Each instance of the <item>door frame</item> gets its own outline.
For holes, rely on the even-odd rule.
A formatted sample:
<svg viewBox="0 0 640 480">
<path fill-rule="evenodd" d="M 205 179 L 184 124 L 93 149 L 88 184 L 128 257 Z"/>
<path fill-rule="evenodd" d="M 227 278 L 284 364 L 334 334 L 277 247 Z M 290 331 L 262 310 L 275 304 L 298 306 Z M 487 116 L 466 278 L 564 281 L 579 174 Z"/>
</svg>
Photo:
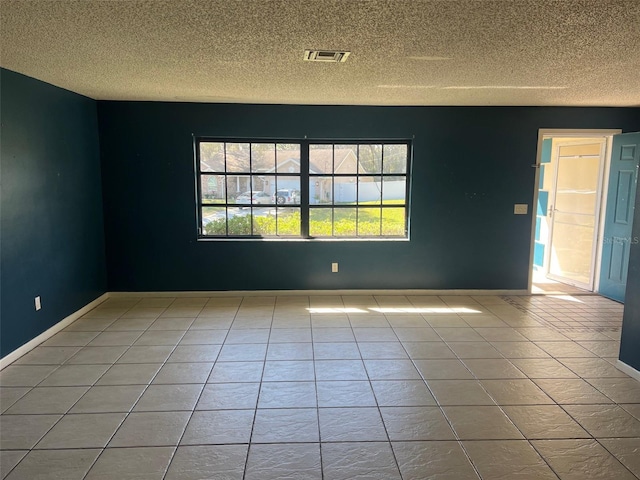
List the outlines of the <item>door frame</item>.
<svg viewBox="0 0 640 480">
<path fill-rule="evenodd" d="M 608 188 L 609 170 L 611 158 L 611 150 L 612 136 L 622 133 L 622 129 L 550 129 L 542 128 L 538 130 L 536 162 L 530 166 L 535 169 L 533 204 L 531 210 L 532 214 L 528 280 L 528 293 L 531 294 L 533 285 L 533 272 L 536 226 L 536 216 L 538 200 L 539 182 L 542 151 L 542 144 L 545 137 L 566 137 L 567 139 L 583 137 L 606 137 L 606 148 L 602 180 L 603 184 L 602 189 L 602 199 L 606 198 Z M 598 291 L 602 248 L 602 238 L 604 226 L 604 222 L 600 221 L 597 227 L 597 239 L 593 288 L 596 293 Z M 598 207 L 601 220 L 602 218 L 602 209 L 606 207 L 606 201 L 600 201 Z"/>
</svg>

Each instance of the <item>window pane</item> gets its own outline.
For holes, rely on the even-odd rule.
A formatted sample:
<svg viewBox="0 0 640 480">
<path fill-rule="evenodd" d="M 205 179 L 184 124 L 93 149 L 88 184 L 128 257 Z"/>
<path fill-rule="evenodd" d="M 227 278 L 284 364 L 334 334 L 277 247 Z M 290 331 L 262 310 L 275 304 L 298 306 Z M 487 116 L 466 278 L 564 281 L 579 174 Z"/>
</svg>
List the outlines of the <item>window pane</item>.
<svg viewBox="0 0 640 480">
<path fill-rule="evenodd" d="M 277 208 L 277 234 L 281 236 L 289 236 L 287 235 L 299 236 L 301 233 L 300 210 L 299 208 Z"/>
<path fill-rule="evenodd" d="M 356 236 L 356 208 L 334 208 L 334 236 Z"/>
<path fill-rule="evenodd" d="M 216 175 L 202 175 L 201 180 L 201 197 L 202 203 L 224 203 L 224 189 L 219 188 L 218 186 L 220 182 L 219 179 L 224 177 Z M 221 190 L 222 190 L 222 197 L 221 194 Z"/>
<path fill-rule="evenodd" d="M 204 207 L 202 210 L 202 235 L 226 235 L 226 207 Z"/>
<path fill-rule="evenodd" d="M 309 204 L 333 204 L 333 177 L 311 177 L 309 181 Z"/>
<path fill-rule="evenodd" d="M 406 177 L 384 177 L 383 182 L 383 204 L 406 204 Z"/>
<path fill-rule="evenodd" d="M 323 236 L 332 236 L 332 217 L 333 209 L 329 208 L 311 208 L 309 212 L 309 232 L 310 236 L 318 237 Z"/>
<path fill-rule="evenodd" d="M 334 199 L 336 204 L 348 204 L 356 202 L 356 177 L 335 177 L 334 195 Z"/>
<path fill-rule="evenodd" d="M 359 147 L 359 174 L 367 173 L 371 174 L 378 173 L 382 173 L 382 145 L 376 144 L 361 144 Z"/>
<path fill-rule="evenodd" d="M 382 235 L 397 236 L 405 236 L 405 208 L 394 208 L 382 208 Z"/>
<path fill-rule="evenodd" d="M 200 142 L 200 168 L 202 172 L 208 172 L 212 171 L 221 172 L 225 172 L 224 153 L 224 143 L 218 142 Z"/>
<path fill-rule="evenodd" d="M 250 183 L 251 177 L 244 175 L 228 175 L 226 179 L 227 181 L 227 201 L 230 203 L 247 204 L 251 204 L 251 187 Z"/>
<path fill-rule="evenodd" d="M 268 184 L 268 177 L 263 175 L 252 175 L 251 180 L 252 204 L 264 204 L 271 203 L 271 196 L 268 192 L 269 185 Z"/>
<path fill-rule="evenodd" d="M 335 145 L 334 150 L 334 173 L 357 173 L 357 153 L 358 145 Z"/>
<path fill-rule="evenodd" d="M 251 160 L 252 164 L 251 166 L 252 172 L 274 172 L 275 168 L 275 144 L 271 143 L 251 143 Z"/>
<path fill-rule="evenodd" d="M 309 145 L 309 174 L 328 173 L 333 173 L 333 145 Z"/>
<path fill-rule="evenodd" d="M 228 172 L 239 172 L 248 173 L 250 170 L 250 143 L 226 143 L 226 166 Z"/>
<path fill-rule="evenodd" d="M 229 208 L 227 213 L 228 219 L 228 235 L 251 235 L 251 213 L 249 208 Z"/>
<path fill-rule="evenodd" d="M 381 177 L 374 177 L 362 176 L 358 178 L 358 204 L 380 204 L 381 200 Z"/>
<path fill-rule="evenodd" d="M 277 169 L 278 173 L 300 173 L 300 144 L 277 144 L 276 150 L 277 160 Z"/>
<path fill-rule="evenodd" d="M 384 173 L 406 173 L 407 159 L 407 144 L 391 144 L 389 145 L 384 145 L 383 155 Z"/>
<path fill-rule="evenodd" d="M 253 208 L 253 235 L 257 235 L 272 236 L 276 235 L 276 210 L 270 207 L 265 208 Z"/>
<path fill-rule="evenodd" d="M 277 182 L 277 195 L 275 189 L 275 185 L 272 190 L 274 194 L 271 199 L 271 202 L 280 205 L 300 205 L 300 176 L 278 176 L 276 180 Z"/>
<path fill-rule="evenodd" d="M 381 214 L 381 208 L 358 208 L 358 236 L 380 236 Z"/>
</svg>

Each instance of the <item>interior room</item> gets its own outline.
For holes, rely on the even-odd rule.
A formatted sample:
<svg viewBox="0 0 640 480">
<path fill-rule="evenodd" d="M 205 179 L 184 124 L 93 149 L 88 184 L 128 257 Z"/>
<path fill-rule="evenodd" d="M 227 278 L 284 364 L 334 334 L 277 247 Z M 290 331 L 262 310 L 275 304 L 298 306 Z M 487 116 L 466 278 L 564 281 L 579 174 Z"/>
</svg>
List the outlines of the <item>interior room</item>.
<svg viewBox="0 0 640 480">
<path fill-rule="evenodd" d="M 638 45 L 639 3 L 631 0 L 591 1 L 356 0 L 104 1 L 0 0 L 1 236 L 0 329 L 0 479 L 382 479 L 640 479 L 640 198 L 637 188 L 640 136 L 640 51 Z"/>
</svg>

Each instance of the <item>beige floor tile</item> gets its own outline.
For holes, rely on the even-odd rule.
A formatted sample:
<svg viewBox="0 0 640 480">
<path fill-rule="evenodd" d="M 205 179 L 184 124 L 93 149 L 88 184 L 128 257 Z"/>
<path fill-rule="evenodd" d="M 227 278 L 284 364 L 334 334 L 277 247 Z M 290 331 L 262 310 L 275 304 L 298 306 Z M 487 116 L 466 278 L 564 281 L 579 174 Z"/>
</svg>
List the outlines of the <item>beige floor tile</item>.
<svg viewBox="0 0 640 480">
<path fill-rule="evenodd" d="M 251 443 L 311 443 L 319 441 L 318 413 L 316 409 L 294 408 L 288 409 L 261 409 L 257 410 L 254 422 L 251 439 Z"/>
<path fill-rule="evenodd" d="M 313 347 L 311 343 L 271 343 L 268 347 L 266 359 L 269 360 L 313 360 L 314 356 L 313 351 Z"/>
<path fill-rule="evenodd" d="M 394 458 L 391 446 L 388 442 L 368 442 L 364 443 L 346 442 L 344 443 L 330 443 L 322 445 L 322 466 L 325 480 L 351 480 L 359 478 L 370 480 L 401 480 L 400 472 Z"/>
<path fill-rule="evenodd" d="M 17 401 L 30 391 L 30 387 L 0 387 L 0 411 L 3 413 L 9 408 Z"/>
<path fill-rule="evenodd" d="M 258 404 L 258 408 L 317 407 L 316 387 L 314 382 L 309 382 L 297 381 L 295 382 L 266 382 L 261 385 Z"/>
<path fill-rule="evenodd" d="M 506 380 L 482 380 L 481 383 L 498 405 L 527 405 L 554 404 L 553 400 L 547 395 L 532 381 L 528 379 L 510 379 Z"/>
<path fill-rule="evenodd" d="M 573 372 L 557 360 L 552 358 L 513 358 L 509 360 L 530 378 L 577 378 L 578 376 Z"/>
<path fill-rule="evenodd" d="M 249 450 L 245 480 L 277 480 L 289 477 L 301 480 L 322 480 L 320 453 L 320 446 L 316 443 L 309 444 L 274 444 L 270 445 L 252 444 Z"/>
<path fill-rule="evenodd" d="M 383 407 L 380 409 L 390 441 L 431 440 L 454 440 L 455 436 L 439 407 Z"/>
<path fill-rule="evenodd" d="M 109 443 L 109 447 L 134 447 L 157 446 L 173 446 L 177 445 L 180 439 L 191 414 L 191 412 L 131 412 Z"/>
<path fill-rule="evenodd" d="M 96 385 L 141 385 L 150 383 L 156 374 L 162 366 L 161 362 L 151 364 L 117 364 L 111 367 L 98 381 Z"/>
<path fill-rule="evenodd" d="M 640 438 L 613 438 L 609 439 L 602 439 L 598 441 L 633 473 L 640 478 Z"/>
<path fill-rule="evenodd" d="M 402 475 L 403 480 L 422 480 L 432 478 L 443 480 L 479 480 L 478 476 L 458 442 L 454 441 L 431 441 L 427 442 L 393 442 L 392 446 Z"/>
<path fill-rule="evenodd" d="M 30 391 L 10 407 L 5 413 L 10 415 L 19 414 L 64 414 L 82 397 L 89 388 L 86 385 L 81 387 L 36 387 Z"/>
<path fill-rule="evenodd" d="M 423 380 L 393 380 L 387 381 L 383 380 L 381 381 L 370 381 L 373 388 L 378 405 L 382 407 L 387 406 L 429 406 L 436 405 L 436 401 Z"/>
<path fill-rule="evenodd" d="M 249 345 L 223 345 L 217 358 L 217 360 L 222 362 L 253 361 L 264 361 L 266 357 L 267 344 L 251 344 Z"/>
<path fill-rule="evenodd" d="M 0 436 L 0 450 L 27 450 L 33 448 L 37 443 L 61 417 L 61 415 L 2 415 L 0 418 L 0 428 L 2 432 Z"/>
<path fill-rule="evenodd" d="M 76 354 L 82 347 L 75 346 L 71 347 L 49 347 L 39 346 L 32 350 L 28 353 L 14 362 L 12 365 L 60 365 L 64 363 Z"/>
<path fill-rule="evenodd" d="M 242 480 L 245 464 L 247 457 L 248 445 L 203 445 L 195 446 L 178 447 L 165 477 L 166 480 L 200 480 L 206 478 L 218 478 L 228 480 Z"/>
<path fill-rule="evenodd" d="M 35 447 L 37 449 L 68 449 L 91 448 L 104 448 L 125 418 L 126 413 L 111 413 L 109 414 L 91 414 L 65 415 L 44 437 Z"/>
<path fill-rule="evenodd" d="M 535 383 L 541 388 L 555 401 L 560 404 L 589 404 L 612 403 L 612 401 L 601 393 L 588 383 L 581 379 L 534 379 Z"/>
<path fill-rule="evenodd" d="M 617 403 L 640 403 L 640 382 L 629 377 L 624 377 L 620 378 L 586 378 L 587 381 L 596 388 Z"/>
<path fill-rule="evenodd" d="M 318 407 L 355 407 L 376 406 L 376 399 L 371 388 L 370 382 L 366 381 L 319 381 L 316 383 L 318 403 Z"/>
<path fill-rule="evenodd" d="M 196 411 L 190 419 L 180 444 L 183 445 L 226 444 L 232 444 L 249 443 L 254 417 L 255 410 L 218 410 L 214 411 Z"/>
<path fill-rule="evenodd" d="M 626 411 L 636 418 L 640 420 L 640 403 L 636 404 L 620 404 L 621 407 Z"/>
<path fill-rule="evenodd" d="M 403 345 L 410 358 L 415 360 L 424 359 L 455 359 L 455 355 L 444 341 L 432 342 L 419 342 L 405 341 Z"/>
<path fill-rule="evenodd" d="M 85 480 L 138 480 L 142 477 L 146 480 L 162 480 L 172 457 L 175 447 L 143 447 L 141 448 L 110 448 L 104 450 L 85 478 Z"/>
<path fill-rule="evenodd" d="M 485 341 L 477 342 L 470 341 L 468 342 L 448 342 L 449 346 L 460 359 L 498 359 L 503 358 L 502 354 L 495 349 L 490 343 Z"/>
<path fill-rule="evenodd" d="M 7 367 L 0 372 L 0 386 L 5 387 L 32 387 L 37 385 L 59 367 L 56 365 L 16 365 L 14 364 Z"/>
<path fill-rule="evenodd" d="M 530 342 L 492 342 L 493 346 L 505 357 L 509 359 L 516 359 L 521 358 L 525 359 L 536 358 L 550 358 L 549 354 L 536 345 Z"/>
<path fill-rule="evenodd" d="M 481 379 L 510 379 L 525 378 L 525 375 L 508 360 L 504 359 L 464 359 L 463 362 L 476 378 Z"/>
<path fill-rule="evenodd" d="M 640 437 L 640 421 L 616 405 L 565 405 L 563 408 L 592 435 L 597 438 L 610 437 Z"/>
<path fill-rule="evenodd" d="M 28 450 L 8 450 L 6 451 L 0 451 L 0 476 L 4 479 L 10 472 L 29 452 Z"/>
<path fill-rule="evenodd" d="M 604 479 L 621 480 L 634 480 L 635 476 L 628 471 L 619 461 L 594 440 L 533 440 L 532 444 L 562 480 L 600 480 Z"/>
<path fill-rule="evenodd" d="M 461 361 L 456 359 L 436 359 L 432 360 L 415 360 L 415 364 L 422 377 L 426 380 L 446 379 L 453 380 L 473 379 L 473 375 L 471 373 Z"/>
<path fill-rule="evenodd" d="M 402 343 L 396 341 L 394 342 L 357 342 L 363 359 L 405 359 L 409 357 L 403 346 Z"/>
<path fill-rule="evenodd" d="M 464 440 L 495 440 L 522 439 L 523 437 L 517 429 L 504 413 L 496 406 L 448 406 L 443 408 L 445 414 L 451 423 L 459 439 Z"/>
<path fill-rule="evenodd" d="M 480 382 L 473 380 L 428 380 L 427 383 L 439 405 L 495 405 L 494 401 L 487 393 Z"/>
<path fill-rule="evenodd" d="M 387 441 L 388 439 L 380 414 L 377 408 L 361 407 L 363 408 L 323 408 L 319 409 L 320 433 L 322 442 L 381 441 Z"/>
<path fill-rule="evenodd" d="M 522 440 L 501 440 L 499 441 L 465 441 L 463 444 L 474 464 L 483 478 L 495 480 L 509 480 L 515 478 L 526 480 L 557 480 L 556 476 L 546 463 L 534 449 L 529 442 Z"/>
<path fill-rule="evenodd" d="M 552 356 L 557 358 L 570 357 L 594 357 L 595 355 L 591 352 L 577 343 L 573 342 L 552 342 L 536 341 L 536 345 Z"/>
<path fill-rule="evenodd" d="M 147 385 L 124 385 L 122 386 L 95 386 L 89 389 L 85 394 L 71 409 L 69 413 L 108 413 L 129 412 L 142 394 Z"/>
<path fill-rule="evenodd" d="M 138 401 L 133 410 L 134 412 L 171 411 L 192 411 L 203 389 L 204 384 L 171 384 L 167 385 L 161 384 L 156 385 L 150 385 Z"/>
<path fill-rule="evenodd" d="M 597 378 L 602 377 L 606 378 L 619 377 L 623 378 L 628 376 L 622 372 L 605 360 L 598 358 L 563 358 L 562 363 L 581 377 Z"/>
<path fill-rule="evenodd" d="M 212 410 L 235 409 L 255 409 L 257 405 L 260 383 L 210 383 L 205 386 L 201 394 L 196 407 L 197 410 Z"/>
<path fill-rule="evenodd" d="M 6 478 L 7 480 L 36 479 L 73 480 L 81 480 L 83 479 L 95 460 L 101 452 L 99 449 L 68 449 L 64 450 L 51 450 L 31 451 Z"/>
<path fill-rule="evenodd" d="M 591 436 L 561 408 L 556 405 L 521 405 L 517 406 L 506 406 L 502 408 L 505 412 L 527 439 L 551 439 L 555 438 L 562 439 L 589 438 Z"/>
<path fill-rule="evenodd" d="M 199 363 L 168 363 L 163 365 L 153 380 L 153 384 L 177 384 L 202 383 L 206 382 L 213 368 L 213 363 Z"/>
<path fill-rule="evenodd" d="M 371 380 L 416 380 L 421 378 L 421 377 L 411 360 L 398 359 L 396 360 L 364 360 L 365 367 L 368 375 Z"/>
</svg>

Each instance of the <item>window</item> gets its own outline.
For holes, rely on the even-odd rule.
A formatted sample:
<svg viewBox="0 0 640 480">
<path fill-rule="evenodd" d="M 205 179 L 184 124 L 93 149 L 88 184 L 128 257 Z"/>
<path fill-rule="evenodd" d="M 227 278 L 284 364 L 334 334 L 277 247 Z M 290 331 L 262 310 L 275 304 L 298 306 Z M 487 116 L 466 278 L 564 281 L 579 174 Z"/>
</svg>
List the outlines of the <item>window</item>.
<svg viewBox="0 0 640 480">
<path fill-rule="evenodd" d="M 196 142 L 196 161 L 198 201 L 199 238 L 406 238 L 408 230 L 408 203 L 410 142 L 305 142 L 226 141 L 198 138 Z"/>
</svg>

